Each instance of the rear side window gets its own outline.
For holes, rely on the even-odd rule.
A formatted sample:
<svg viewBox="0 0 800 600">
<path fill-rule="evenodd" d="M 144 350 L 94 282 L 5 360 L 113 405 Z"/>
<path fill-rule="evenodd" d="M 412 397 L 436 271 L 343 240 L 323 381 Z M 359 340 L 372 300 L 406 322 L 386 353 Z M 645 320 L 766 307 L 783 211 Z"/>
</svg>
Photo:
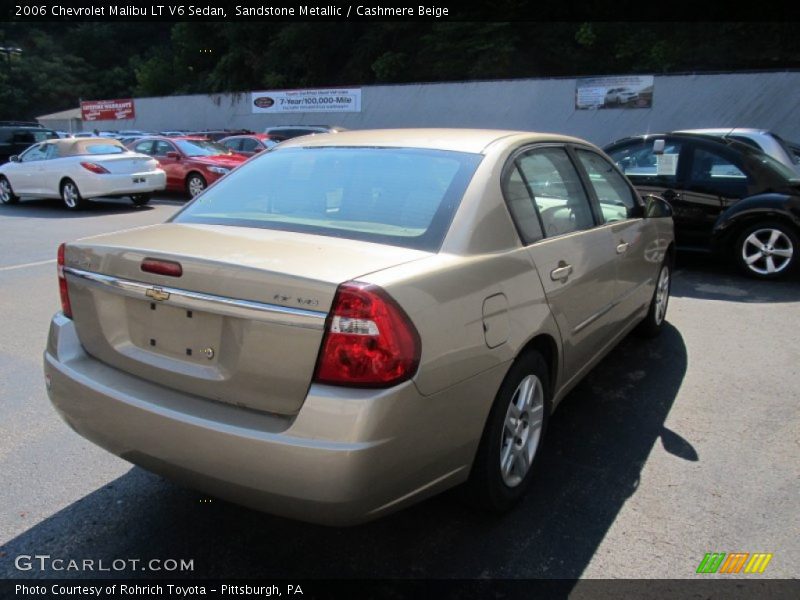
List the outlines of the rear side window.
<svg viewBox="0 0 800 600">
<path fill-rule="evenodd" d="M 626 219 L 633 215 L 638 204 L 630 187 L 617 170 L 600 155 L 586 150 L 578 149 L 577 155 L 587 174 L 599 203 L 604 221 L 607 223 Z"/>
<path fill-rule="evenodd" d="M 134 151 L 139 153 L 148 154 L 152 154 L 152 149 L 153 141 L 152 140 L 139 143 L 134 146 Z"/>
<path fill-rule="evenodd" d="M 234 225 L 301 232 L 368 241 L 430 251 L 438 251 L 463 194 L 482 157 L 476 154 L 422 149 L 392 148 L 315 147 L 311 148 L 293 148 L 266 153 L 234 170 L 190 204 L 174 218 L 174 222 Z"/>
<path fill-rule="evenodd" d="M 242 149 L 242 144 L 243 140 L 240 138 L 236 138 L 219 142 L 227 148 L 233 151 L 237 151 Z"/>
<path fill-rule="evenodd" d="M 595 224 L 589 200 L 584 190 L 577 172 L 564 148 L 553 147 L 532 150 L 519 157 L 516 162 L 537 210 L 545 236 L 550 237 L 592 228 Z"/>
</svg>

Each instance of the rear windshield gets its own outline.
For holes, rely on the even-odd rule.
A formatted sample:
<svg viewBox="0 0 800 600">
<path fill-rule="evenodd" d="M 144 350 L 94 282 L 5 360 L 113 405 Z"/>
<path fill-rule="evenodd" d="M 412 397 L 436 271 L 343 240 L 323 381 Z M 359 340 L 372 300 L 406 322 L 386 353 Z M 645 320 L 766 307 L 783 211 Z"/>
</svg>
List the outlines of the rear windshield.
<svg viewBox="0 0 800 600">
<path fill-rule="evenodd" d="M 290 148 L 263 154 L 236 169 L 192 202 L 174 218 L 173 222 L 231 225 L 300 232 L 368 241 L 430 251 L 438 250 L 469 181 L 481 159 L 481 155 L 446 151 L 396 148 L 314 147 L 310 148 Z"/>
<path fill-rule="evenodd" d="M 87 144 L 83 145 L 83 153 L 90 154 L 117 154 L 127 152 L 127 150 L 123 145 L 96 143 L 98 144 Z"/>
</svg>

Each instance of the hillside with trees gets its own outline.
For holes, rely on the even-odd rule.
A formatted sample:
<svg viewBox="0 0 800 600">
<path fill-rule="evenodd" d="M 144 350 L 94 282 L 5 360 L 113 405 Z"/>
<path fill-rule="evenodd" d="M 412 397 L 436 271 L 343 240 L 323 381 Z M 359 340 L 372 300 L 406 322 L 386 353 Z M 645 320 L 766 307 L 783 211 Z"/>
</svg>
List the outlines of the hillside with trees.
<svg viewBox="0 0 800 600">
<path fill-rule="evenodd" d="M 800 68 L 800 38 L 793 23 L 590 23 L 393 22 L 257 23 L 101 23 L 0 23 L 0 48 L 20 48 L 20 52 L 0 51 L 0 119 L 27 118 L 77 106 L 80 99 L 89 99 L 241 91 L 260 89 L 561 76 Z"/>
</svg>

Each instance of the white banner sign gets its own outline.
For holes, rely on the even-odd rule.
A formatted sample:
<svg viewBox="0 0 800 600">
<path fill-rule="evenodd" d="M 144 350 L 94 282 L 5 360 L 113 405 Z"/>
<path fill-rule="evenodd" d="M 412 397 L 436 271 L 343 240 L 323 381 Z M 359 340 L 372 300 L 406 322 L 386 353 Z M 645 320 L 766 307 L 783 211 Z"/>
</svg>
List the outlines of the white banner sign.
<svg viewBox="0 0 800 600">
<path fill-rule="evenodd" d="M 251 92 L 251 107 L 253 113 L 274 113 L 333 112 L 361 112 L 361 89 L 321 89 Z"/>
<path fill-rule="evenodd" d="M 653 103 L 654 79 L 653 75 L 621 75 L 615 76 L 588 78 L 580 78 L 576 80 L 575 109 L 624 108 L 651 108 Z"/>
</svg>

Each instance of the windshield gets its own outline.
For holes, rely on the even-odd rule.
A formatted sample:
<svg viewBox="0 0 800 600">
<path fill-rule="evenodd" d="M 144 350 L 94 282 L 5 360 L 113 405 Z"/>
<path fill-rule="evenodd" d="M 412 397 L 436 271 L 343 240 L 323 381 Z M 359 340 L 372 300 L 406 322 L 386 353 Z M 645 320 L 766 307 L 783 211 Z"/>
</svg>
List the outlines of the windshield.
<svg viewBox="0 0 800 600">
<path fill-rule="evenodd" d="M 232 153 L 229 149 L 219 144 L 213 142 L 202 140 L 173 140 L 184 154 L 191 157 L 198 156 L 206 156 L 227 155 Z"/>
<path fill-rule="evenodd" d="M 361 240 L 431 251 L 438 250 L 468 184 L 482 156 L 474 154 L 433 150 L 394 148 L 315 147 L 278 150 L 263 154 L 235 170 L 192 202 L 174 218 L 175 222 L 231 225 L 292 231 Z"/>
</svg>

